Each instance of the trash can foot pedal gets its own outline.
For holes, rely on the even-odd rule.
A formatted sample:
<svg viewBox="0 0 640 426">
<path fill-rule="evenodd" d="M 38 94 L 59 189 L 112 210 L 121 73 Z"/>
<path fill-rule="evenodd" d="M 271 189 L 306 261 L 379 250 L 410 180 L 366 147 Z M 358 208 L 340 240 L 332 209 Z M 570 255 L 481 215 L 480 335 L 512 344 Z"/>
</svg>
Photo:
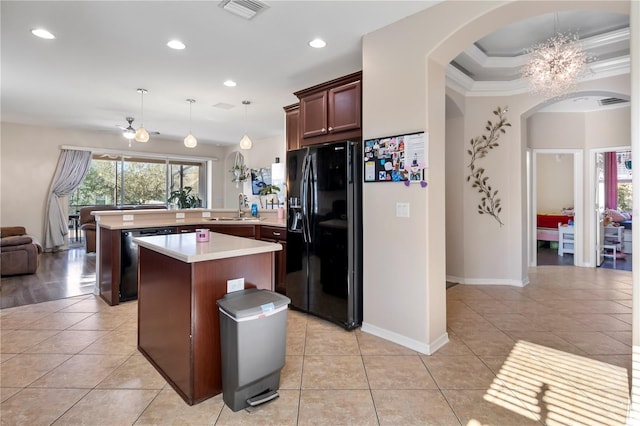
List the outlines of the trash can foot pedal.
<svg viewBox="0 0 640 426">
<path fill-rule="evenodd" d="M 269 391 L 265 393 L 260 394 L 246 400 L 249 406 L 254 407 L 272 400 L 279 397 L 277 390 L 272 390 L 274 391 Z"/>
</svg>

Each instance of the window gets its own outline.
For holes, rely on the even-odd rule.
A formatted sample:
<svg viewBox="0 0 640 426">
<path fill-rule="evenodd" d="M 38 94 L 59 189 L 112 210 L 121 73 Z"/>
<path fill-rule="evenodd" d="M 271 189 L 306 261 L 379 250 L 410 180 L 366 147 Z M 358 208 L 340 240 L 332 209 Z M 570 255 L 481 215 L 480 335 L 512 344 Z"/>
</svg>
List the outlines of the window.
<svg viewBox="0 0 640 426">
<path fill-rule="evenodd" d="M 82 207 L 88 205 L 104 205 L 109 204 L 120 205 L 166 204 L 169 192 L 189 186 L 204 200 L 206 199 L 206 171 L 205 162 L 160 158 L 152 158 L 99 154 L 94 154 L 89 172 L 80 186 L 69 198 L 69 212 L 77 211 Z"/>
</svg>

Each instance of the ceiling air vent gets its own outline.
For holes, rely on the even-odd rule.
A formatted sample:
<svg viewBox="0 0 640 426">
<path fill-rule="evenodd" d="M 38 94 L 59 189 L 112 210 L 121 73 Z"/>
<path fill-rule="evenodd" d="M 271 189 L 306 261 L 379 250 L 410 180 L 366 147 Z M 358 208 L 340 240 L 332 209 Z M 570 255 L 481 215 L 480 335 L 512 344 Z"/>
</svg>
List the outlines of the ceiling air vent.
<svg viewBox="0 0 640 426">
<path fill-rule="evenodd" d="M 224 0 L 219 3 L 219 6 L 228 11 L 232 13 L 245 19 L 249 20 L 256 16 L 256 15 L 269 7 L 266 3 L 258 0 Z"/>
<path fill-rule="evenodd" d="M 606 106 L 624 103 L 630 102 L 627 100 L 622 99 L 618 98 L 612 97 L 610 98 L 604 98 L 598 101 L 601 107 L 602 106 Z"/>
</svg>

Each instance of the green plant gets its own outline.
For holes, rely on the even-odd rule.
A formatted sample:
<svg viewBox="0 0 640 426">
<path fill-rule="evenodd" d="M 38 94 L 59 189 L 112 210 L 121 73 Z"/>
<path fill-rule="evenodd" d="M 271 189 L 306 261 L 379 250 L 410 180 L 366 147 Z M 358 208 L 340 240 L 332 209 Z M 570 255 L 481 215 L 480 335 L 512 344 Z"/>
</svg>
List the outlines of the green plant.
<svg viewBox="0 0 640 426">
<path fill-rule="evenodd" d="M 191 193 L 193 188 L 189 186 L 185 186 L 183 189 L 179 190 L 172 191 L 168 199 L 168 203 L 176 203 L 180 209 L 189 208 L 200 207 L 202 202 L 198 195 Z"/>
<path fill-rule="evenodd" d="M 503 109 L 499 107 L 492 112 L 500 119 L 495 123 L 489 120 L 484 128 L 489 133 L 474 138 L 470 141 L 472 148 L 466 152 L 471 156 L 469 166 L 471 173 L 467 178 L 467 183 L 473 179 L 472 187 L 478 189 L 478 192 L 482 194 L 481 202 L 478 206 L 478 214 L 490 214 L 502 227 L 503 223 L 498 215 L 502 211 L 501 200 L 497 197 L 498 191 L 493 189 L 488 183 L 489 176 L 485 176 L 485 169 L 480 167 L 476 167 L 476 160 L 486 157 L 489 151 L 499 146 L 497 142 L 501 134 L 507 133 L 504 127 L 510 127 L 511 125 L 507 120 L 505 115 L 508 110 L 507 106 Z"/>
<path fill-rule="evenodd" d="M 270 185 L 266 185 L 259 190 L 260 194 L 258 195 L 266 195 L 275 194 L 281 190 L 278 186 L 269 184 Z"/>
<path fill-rule="evenodd" d="M 233 175 L 232 182 L 242 182 L 246 181 L 249 177 L 250 176 L 250 172 L 248 168 L 243 164 L 239 163 L 241 164 L 236 164 L 232 167 L 230 171 Z"/>
</svg>

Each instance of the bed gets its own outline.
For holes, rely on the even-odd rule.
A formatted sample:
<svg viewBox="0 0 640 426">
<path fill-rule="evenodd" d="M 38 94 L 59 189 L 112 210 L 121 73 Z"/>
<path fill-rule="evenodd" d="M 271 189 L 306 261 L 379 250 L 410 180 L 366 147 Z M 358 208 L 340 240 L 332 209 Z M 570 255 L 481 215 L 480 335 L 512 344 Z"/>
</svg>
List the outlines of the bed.
<svg viewBox="0 0 640 426">
<path fill-rule="evenodd" d="M 537 241 L 553 241 L 555 242 L 559 241 L 558 224 L 568 224 L 570 220 L 573 220 L 573 215 L 563 214 L 537 214 Z"/>
</svg>

